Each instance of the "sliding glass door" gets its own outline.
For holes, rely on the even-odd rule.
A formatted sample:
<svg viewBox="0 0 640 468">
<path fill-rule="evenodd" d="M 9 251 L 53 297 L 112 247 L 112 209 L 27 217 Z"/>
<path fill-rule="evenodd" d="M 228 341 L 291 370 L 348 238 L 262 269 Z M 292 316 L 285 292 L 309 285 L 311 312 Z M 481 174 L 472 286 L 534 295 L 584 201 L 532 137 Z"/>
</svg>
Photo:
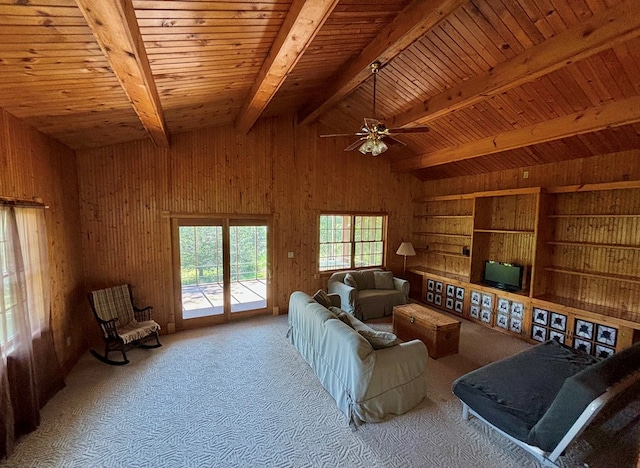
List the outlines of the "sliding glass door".
<svg viewBox="0 0 640 468">
<path fill-rule="evenodd" d="M 174 223 L 174 251 L 174 257 L 178 266 L 176 270 L 176 280 L 180 315 L 176 313 L 176 324 L 178 328 L 187 328 L 226 322 L 234 316 L 265 312 L 267 308 L 269 286 L 268 281 L 268 221 L 263 219 L 242 219 L 223 218 L 219 219 L 176 219 Z"/>
</svg>

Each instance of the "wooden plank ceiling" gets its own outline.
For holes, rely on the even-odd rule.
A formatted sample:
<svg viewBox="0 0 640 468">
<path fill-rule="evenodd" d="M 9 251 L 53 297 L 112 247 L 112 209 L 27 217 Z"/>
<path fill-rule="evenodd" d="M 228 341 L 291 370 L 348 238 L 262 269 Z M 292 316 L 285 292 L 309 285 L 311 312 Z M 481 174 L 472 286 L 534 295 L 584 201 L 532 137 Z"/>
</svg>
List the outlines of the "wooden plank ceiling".
<svg viewBox="0 0 640 468">
<path fill-rule="evenodd" d="M 0 107 L 76 150 L 150 137 L 157 145 L 170 145 L 171 134 L 212 126 L 233 125 L 247 133 L 259 118 L 295 114 L 302 125 L 319 120 L 329 133 L 356 133 L 365 117 L 378 117 L 389 127 L 429 126 L 430 132 L 398 135 L 407 147 L 394 146 L 384 154 L 394 171 L 411 172 L 424 181 L 577 158 L 640 147 L 640 3 L 636 0 L 313 0 L 212 1 L 196 0 L 123 0 L 108 2 L 89 0 L 0 0 Z M 376 116 L 372 115 L 373 89 L 369 63 L 381 61 L 377 84 Z M 345 147 L 357 138 L 336 136 Z"/>
</svg>

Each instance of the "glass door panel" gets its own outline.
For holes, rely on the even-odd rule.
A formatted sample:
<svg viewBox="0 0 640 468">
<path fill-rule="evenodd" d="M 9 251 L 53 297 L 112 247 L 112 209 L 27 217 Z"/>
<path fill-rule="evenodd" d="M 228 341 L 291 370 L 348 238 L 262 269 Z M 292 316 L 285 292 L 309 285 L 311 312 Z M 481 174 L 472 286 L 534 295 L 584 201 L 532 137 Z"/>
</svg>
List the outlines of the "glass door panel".
<svg viewBox="0 0 640 468">
<path fill-rule="evenodd" d="M 267 305 L 267 228 L 266 224 L 258 225 L 233 225 L 229 226 L 230 272 L 231 313 L 241 312 L 251 310 L 266 309 Z"/>
<path fill-rule="evenodd" d="M 223 258 L 222 226 L 215 225 L 211 226 L 179 226 L 181 288 L 182 294 L 182 313 L 183 319 L 189 319 L 224 314 Z"/>
</svg>

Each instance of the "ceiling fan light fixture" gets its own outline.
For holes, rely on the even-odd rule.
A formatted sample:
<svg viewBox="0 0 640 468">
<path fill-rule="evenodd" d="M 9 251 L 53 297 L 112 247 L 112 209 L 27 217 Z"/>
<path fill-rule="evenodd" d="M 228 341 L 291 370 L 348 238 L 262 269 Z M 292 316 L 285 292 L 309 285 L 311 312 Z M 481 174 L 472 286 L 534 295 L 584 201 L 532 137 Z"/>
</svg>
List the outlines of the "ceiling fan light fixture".
<svg viewBox="0 0 640 468">
<path fill-rule="evenodd" d="M 372 137 L 368 137 L 364 142 L 359 148 L 359 151 L 363 154 L 371 153 L 374 157 L 379 155 L 384 152 L 388 149 L 388 145 L 383 141 L 379 138 Z"/>
<path fill-rule="evenodd" d="M 372 152 L 374 147 L 374 143 L 372 139 L 371 138 L 367 138 L 364 143 L 360 146 L 359 151 L 364 155 L 369 152 Z"/>
<path fill-rule="evenodd" d="M 388 146 L 381 140 L 377 139 L 376 141 L 375 139 L 374 145 L 371 151 L 371 152 L 374 157 L 384 152 L 388 149 Z"/>
</svg>

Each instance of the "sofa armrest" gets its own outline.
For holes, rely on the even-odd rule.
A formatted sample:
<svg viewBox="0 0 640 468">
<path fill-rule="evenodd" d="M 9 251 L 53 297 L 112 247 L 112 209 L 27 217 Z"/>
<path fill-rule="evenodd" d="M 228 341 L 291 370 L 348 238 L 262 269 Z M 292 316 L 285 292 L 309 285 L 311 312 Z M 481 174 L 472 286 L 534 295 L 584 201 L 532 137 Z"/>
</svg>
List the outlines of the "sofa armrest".
<svg viewBox="0 0 640 468">
<path fill-rule="evenodd" d="M 357 289 L 340 282 L 334 281 L 330 281 L 327 286 L 329 294 L 335 294 L 339 295 L 341 301 L 340 308 L 351 315 L 355 315 L 357 295 Z"/>
<path fill-rule="evenodd" d="M 393 280 L 395 289 L 402 292 L 408 301 L 410 284 L 408 280 L 401 279 L 401 278 L 394 277 Z"/>
<path fill-rule="evenodd" d="M 428 355 L 426 346 L 421 340 L 412 340 L 392 347 L 381 349 L 375 351 L 376 359 L 375 367 L 366 393 L 365 398 L 372 398 L 419 377 L 425 372 Z"/>
</svg>

